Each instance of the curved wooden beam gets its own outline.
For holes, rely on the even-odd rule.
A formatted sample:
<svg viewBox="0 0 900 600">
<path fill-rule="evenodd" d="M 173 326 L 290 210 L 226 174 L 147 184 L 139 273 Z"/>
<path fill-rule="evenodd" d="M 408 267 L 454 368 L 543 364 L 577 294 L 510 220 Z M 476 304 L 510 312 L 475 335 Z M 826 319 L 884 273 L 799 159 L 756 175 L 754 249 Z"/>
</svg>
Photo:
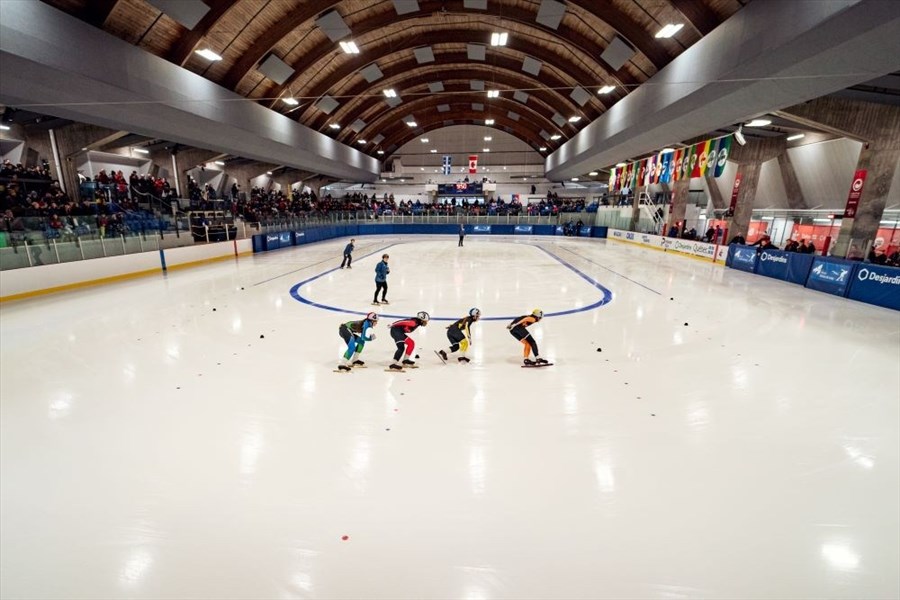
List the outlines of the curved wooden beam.
<svg viewBox="0 0 900 600">
<path fill-rule="evenodd" d="M 471 103 L 483 100 L 483 96 L 475 93 L 459 95 L 455 100 L 448 102 L 439 99 L 426 97 L 386 111 L 357 134 L 348 130 L 343 131 L 339 136 L 339 140 L 348 145 L 352 145 L 352 138 L 370 139 L 379 133 L 387 137 L 386 131 L 405 128 L 415 131 L 419 128 L 409 128 L 402 119 L 408 115 L 412 115 L 418 124 L 420 119 L 427 121 L 434 116 L 442 121 L 455 120 L 462 115 L 472 115 L 472 119 L 483 120 L 490 118 L 498 122 L 502 120 L 508 123 L 511 128 L 516 131 L 526 130 L 537 136 L 542 129 L 550 133 L 566 134 L 552 120 L 532 111 L 521 111 L 522 105 L 511 100 L 500 98 L 491 101 L 498 110 L 474 111 Z M 516 121 L 508 118 L 507 113 L 514 108 L 518 109 L 520 120 Z M 436 107 L 441 104 L 447 104 L 451 109 L 446 113 L 439 113 Z M 525 140 L 531 145 L 538 143 L 535 138 Z M 524 140 L 521 134 L 516 134 L 519 138 Z"/>
<path fill-rule="evenodd" d="M 561 25 L 557 31 L 543 28 L 534 22 L 523 20 L 521 8 L 512 10 L 496 1 L 489 3 L 486 11 L 465 11 L 462 0 L 426 0 L 421 2 L 419 11 L 400 16 L 389 10 L 363 22 L 353 30 L 354 38 L 359 39 L 386 26 L 409 21 L 431 19 L 433 13 L 446 8 L 448 12 L 477 16 L 482 15 L 492 16 L 516 23 L 521 26 L 539 33 L 552 36 L 559 43 L 571 51 L 578 50 L 590 57 L 597 70 L 612 76 L 612 69 L 599 58 L 604 48 L 599 47 L 595 41 L 570 28 Z M 287 33 L 280 33 L 291 24 L 298 26 L 303 22 L 296 22 L 299 16 L 280 23 L 257 41 L 228 72 L 223 80 L 222 85 L 231 89 L 237 89 L 240 83 L 265 54 L 270 49 Z M 268 96 L 277 96 L 287 87 L 293 84 L 297 78 L 306 75 L 311 66 L 336 51 L 334 45 L 330 43 L 325 45 L 316 52 L 305 55 L 302 61 L 292 65 L 296 73 L 291 79 Z M 633 84 L 632 77 L 623 71 L 621 83 Z M 372 47 L 365 46 L 364 53 L 370 63 Z M 482 37 L 469 40 L 486 43 L 488 38 Z M 386 41 L 389 47 L 397 38 L 391 38 Z M 566 57 L 556 53 L 557 58 L 566 61 Z M 608 13 L 616 13 L 619 9 L 612 8 Z M 430 34 L 427 42 L 433 43 Z M 419 37 L 417 45 L 423 45 Z M 518 40 L 518 44 L 524 46 L 522 40 Z M 511 38 L 516 44 L 516 35 Z"/>
<path fill-rule="evenodd" d="M 107 19 L 117 5 L 119 0 L 94 0 L 87 3 L 83 18 L 87 22 L 102 29 Z"/>
<path fill-rule="evenodd" d="M 471 93 L 476 101 L 489 106 L 495 99 L 487 99 L 486 92 L 471 91 L 469 80 L 485 80 L 486 69 L 474 69 L 471 63 L 435 65 L 426 72 L 407 77 L 386 78 L 383 86 L 395 89 L 404 102 L 399 108 L 418 98 L 427 97 L 433 98 L 440 104 L 453 102 L 460 93 Z M 549 120 L 556 111 L 566 117 L 578 114 L 587 120 L 591 119 L 570 100 L 552 91 L 539 89 L 529 93 L 530 97 L 527 104 L 517 102 L 517 113 L 534 112 Z M 318 111 L 313 127 L 317 129 L 325 126 L 326 121 L 335 121 L 349 123 L 359 118 L 370 120 L 373 111 L 380 113 L 389 109 L 380 93 L 355 98 L 335 114 L 327 116 Z M 493 73 L 493 81 L 487 80 L 488 85 L 501 91 L 502 97 L 511 98 L 512 90 L 533 87 L 534 81 L 514 73 Z M 436 79 L 443 81 L 446 90 L 442 93 L 432 95 L 425 86 Z M 591 111 L 595 116 L 599 111 Z"/>
<path fill-rule="evenodd" d="M 193 29 L 179 39 L 168 52 L 165 58 L 171 62 L 180 66 L 184 66 L 204 37 L 218 25 L 221 20 L 232 7 L 241 0 L 207 0 L 210 9 Z"/>
<path fill-rule="evenodd" d="M 720 24 L 718 17 L 706 4 L 692 0 L 669 0 L 670 4 L 680 13 L 684 16 L 688 23 L 702 36 L 709 33 Z"/>
<path fill-rule="evenodd" d="M 472 110 L 471 104 L 475 103 L 484 105 L 483 118 L 494 118 L 501 114 L 505 116 L 511 111 L 519 114 L 521 119 L 526 119 L 539 125 L 550 133 L 556 132 L 567 135 L 571 134 L 552 122 L 553 108 L 527 106 L 513 100 L 508 96 L 488 99 L 483 92 L 470 91 L 467 81 L 448 84 L 448 90 L 453 94 L 438 96 L 421 96 L 413 100 L 409 100 L 391 110 L 386 107 L 377 107 L 367 116 L 359 116 L 365 121 L 368 116 L 367 127 L 382 124 L 386 120 L 396 119 L 418 112 L 436 112 L 439 105 L 461 106 L 465 109 Z M 450 112 L 444 114 L 444 119 L 453 119 L 454 115 Z"/>
<path fill-rule="evenodd" d="M 405 144 L 425 134 L 445 128 L 444 122 L 446 119 L 439 113 L 418 123 L 419 127 L 414 130 L 407 127 L 401 123 L 399 126 L 393 126 L 384 132 L 385 138 L 381 145 L 386 154 L 378 157 L 383 160 L 390 156 Z M 539 130 L 533 131 L 521 126 L 517 129 L 513 127 L 517 123 L 504 117 L 498 117 L 496 121 L 496 126 L 487 128 L 489 130 L 498 129 L 509 133 L 529 146 L 537 153 L 544 157 L 547 153 L 538 152 L 539 145 L 535 145 L 534 137 L 539 139 Z M 458 112 L 453 120 L 454 125 L 480 125 L 483 118 L 482 113 L 470 111 L 466 113 Z M 547 143 L 548 148 L 551 143 Z"/>
<path fill-rule="evenodd" d="M 634 48 L 646 56 L 657 71 L 674 59 L 664 46 L 659 44 L 652 33 L 646 30 L 644 26 L 616 7 L 614 3 L 602 0 L 569 0 L 567 1 L 608 24 L 631 43 Z M 689 0 L 696 4 L 699 0 Z"/>
</svg>

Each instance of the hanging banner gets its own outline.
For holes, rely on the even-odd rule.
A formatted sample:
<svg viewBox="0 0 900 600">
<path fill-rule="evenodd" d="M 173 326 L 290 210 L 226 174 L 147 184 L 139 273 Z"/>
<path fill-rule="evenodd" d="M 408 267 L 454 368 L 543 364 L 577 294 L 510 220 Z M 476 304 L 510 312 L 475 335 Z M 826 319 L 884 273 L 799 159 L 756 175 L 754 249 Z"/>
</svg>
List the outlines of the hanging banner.
<svg viewBox="0 0 900 600">
<path fill-rule="evenodd" d="M 676 153 L 671 151 L 670 158 L 668 168 L 668 182 L 675 182 L 675 173 Z"/>
<path fill-rule="evenodd" d="M 684 154 L 684 149 L 678 149 L 675 155 L 674 168 L 674 172 L 673 181 L 678 181 L 682 178 L 682 174 Z"/>
<path fill-rule="evenodd" d="M 729 212 L 733 215 L 735 210 L 739 195 L 741 182 L 742 178 L 742 174 L 738 172 L 735 177 L 731 199 L 730 203 Z"/>
<path fill-rule="evenodd" d="M 690 178 L 696 178 L 700 176 L 700 172 L 701 168 L 700 163 L 700 157 L 703 150 L 703 144 L 695 144 L 692 151 L 691 171 Z"/>
<path fill-rule="evenodd" d="M 855 217 L 867 174 L 867 170 L 856 170 L 854 176 L 843 216 L 845 218 L 855 218 Z"/>
<path fill-rule="evenodd" d="M 634 192 L 639 185 L 638 180 L 639 163 L 631 163 L 630 168 L 629 186 Z"/>
<path fill-rule="evenodd" d="M 444 155 L 442 163 L 442 175 L 450 175 L 452 172 L 452 155 Z"/>
<path fill-rule="evenodd" d="M 706 164 L 702 171 L 702 176 L 713 175 L 717 154 L 718 140 L 712 140 L 708 142 L 708 147 Z"/>
<path fill-rule="evenodd" d="M 727 160 L 730 154 L 732 140 L 732 136 L 727 136 L 720 139 L 716 159 L 714 177 L 720 177 L 725 169 Z"/>
<path fill-rule="evenodd" d="M 616 172 L 618 168 L 614 167 L 610 169 L 610 175 L 608 189 L 609 193 L 614 193 L 616 190 L 615 186 L 616 182 Z"/>
<path fill-rule="evenodd" d="M 477 165 L 478 159 L 477 155 L 469 155 L 469 164 L 468 171 L 471 175 L 477 173 Z"/>
<path fill-rule="evenodd" d="M 659 181 L 661 183 L 667 183 L 671 180 L 669 179 L 670 173 L 669 168 L 671 163 L 672 153 L 666 153 L 660 155 L 660 163 L 661 165 Z"/>
<path fill-rule="evenodd" d="M 698 144 L 698 154 L 697 167 L 695 170 L 697 173 L 696 177 L 702 177 L 705 173 L 707 168 L 708 162 L 707 163 L 709 153 L 710 141 L 705 141 Z"/>
</svg>

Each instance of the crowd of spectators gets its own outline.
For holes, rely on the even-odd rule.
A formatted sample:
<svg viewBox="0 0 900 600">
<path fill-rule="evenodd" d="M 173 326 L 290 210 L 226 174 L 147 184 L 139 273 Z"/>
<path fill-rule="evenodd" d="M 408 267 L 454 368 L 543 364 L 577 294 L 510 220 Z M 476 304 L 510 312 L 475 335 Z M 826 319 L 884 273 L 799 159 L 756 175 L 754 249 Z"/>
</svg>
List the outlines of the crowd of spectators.
<svg viewBox="0 0 900 600">
<path fill-rule="evenodd" d="M 96 202 L 103 201 L 114 203 L 128 210 L 138 210 L 141 204 L 149 204 L 152 197 L 164 200 L 174 196 L 174 191 L 165 177 L 158 178 L 148 174 L 139 174 L 134 170 L 127 179 L 121 170 L 108 172 L 103 168 L 94 177 L 92 181 L 88 181 L 84 175 L 79 173 L 82 197 Z"/>
</svg>

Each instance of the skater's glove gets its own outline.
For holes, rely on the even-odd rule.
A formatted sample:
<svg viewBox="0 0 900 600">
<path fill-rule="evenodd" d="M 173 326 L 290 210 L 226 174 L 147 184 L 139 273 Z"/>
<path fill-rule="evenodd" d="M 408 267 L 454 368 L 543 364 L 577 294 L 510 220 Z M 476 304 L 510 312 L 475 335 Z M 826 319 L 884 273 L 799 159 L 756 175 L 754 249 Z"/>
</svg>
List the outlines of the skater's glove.
<svg viewBox="0 0 900 600">
<path fill-rule="evenodd" d="M 368 340 L 371 341 L 372 341 L 376 338 L 376 334 L 373 332 L 372 331 L 369 335 Z"/>
</svg>

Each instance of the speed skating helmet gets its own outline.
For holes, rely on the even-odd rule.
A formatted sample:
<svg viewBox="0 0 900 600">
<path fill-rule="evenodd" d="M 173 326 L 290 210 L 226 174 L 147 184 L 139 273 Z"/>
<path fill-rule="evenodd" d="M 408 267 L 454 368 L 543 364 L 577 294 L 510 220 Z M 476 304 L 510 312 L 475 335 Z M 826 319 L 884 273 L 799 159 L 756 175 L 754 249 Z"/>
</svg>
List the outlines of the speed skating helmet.
<svg viewBox="0 0 900 600">
<path fill-rule="evenodd" d="M 421 311 L 417 313 L 416 317 L 420 320 L 427 324 L 430 319 L 430 314 L 424 311 Z"/>
<path fill-rule="evenodd" d="M 532 311 L 531 315 L 537 319 L 542 319 L 543 315 L 543 310 L 537 308 Z"/>
<path fill-rule="evenodd" d="M 378 315 L 374 312 L 370 312 L 366 315 L 366 319 L 374 323 L 377 323 L 378 319 Z"/>
<path fill-rule="evenodd" d="M 481 314 L 481 311 L 477 308 L 471 308 L 468 315 L 474 318 L 480 318 Z"/>
</svg>

